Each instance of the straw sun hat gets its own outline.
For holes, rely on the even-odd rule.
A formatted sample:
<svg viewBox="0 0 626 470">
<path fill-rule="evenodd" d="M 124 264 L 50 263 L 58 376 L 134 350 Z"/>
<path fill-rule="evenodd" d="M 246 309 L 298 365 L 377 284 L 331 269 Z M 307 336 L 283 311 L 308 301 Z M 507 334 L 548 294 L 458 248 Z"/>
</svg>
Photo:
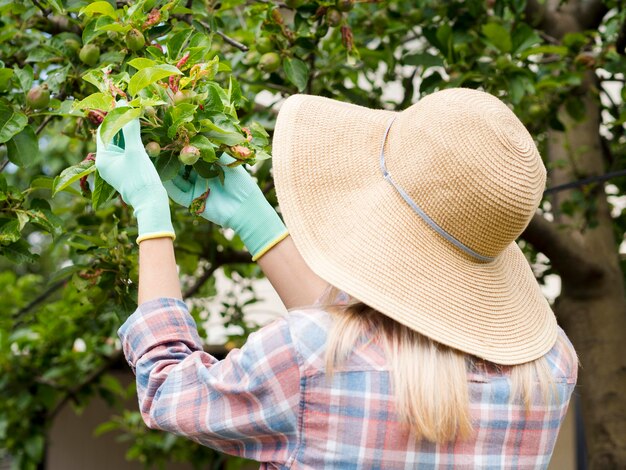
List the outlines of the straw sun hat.
<svg viewBox="0 0 626 470">
<path fill-rule="evenodd" d="M 435 92 L 402 112 L 370 109 L 317 96 L 295 95 L 286 100 L 279 113 L 273 141 L 274 174 L 280 208 L 296 246 L 311 269 L 324 280 L 393 319 L 441 343 L 499 364 L 518 364 L 534 360 L 549 351 L 557 339 L 556 320 L 516 240 L 533 216 L 542 196 L 547 173 L 531 136 L 510 109 L 498 99 L 481 91 L 458 88 Z"/>
</svg>

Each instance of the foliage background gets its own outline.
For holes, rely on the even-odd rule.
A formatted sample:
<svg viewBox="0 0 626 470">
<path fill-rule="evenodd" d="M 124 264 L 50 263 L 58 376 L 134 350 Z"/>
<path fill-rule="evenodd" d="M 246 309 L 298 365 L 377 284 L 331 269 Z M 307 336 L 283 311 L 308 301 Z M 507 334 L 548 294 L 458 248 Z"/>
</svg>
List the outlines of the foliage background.
<svg viewBox="0 0 626 470">
<path fill-rule="evenodd" d="M 238 160 L 250 162 L 270 150 L 262 126 L 271 134 L 280 100 L 296 92 L 318 94 L 367 106 L 401 110 L 437 89 L 459 86 L 485 89 L 509 103 L 537 140 L 549 170 L 551 186 L 621 170 L 626 158 L 624 127 L 626 12 L 619 1 L 408 1 L 288 0 L 284 3 L 251 0 L 102 2 L 53 0 L 0 1 L 0 448 L 12 456 L 15 468 L 44 468 L 47 430 L 63 405 L 82 408 L 97 394 L 114 404 L 130 394 L 107 371 L 121 358 L 115 330 L 136 306 L 137 252 L 132 211 L 108 191 L 87 163 L 60 178 L 64 169 L 78 165 L 95 147 L 93 134 L 99 122 L 138 71 L 131 61 L 144 57 L 173 68 L 191 50 L 191 60 L 180 68 L 183 77 L 190 77 L 193 64 L 222 64 L 201 80 L 197 96 L 176 101 L 166 75 L 130 97 L 143 120 L 146 140 L 157 140 L 165 150 L 157 163 L 164 179 L 178 171 L 177 153 L 193 136 L 205 136 L 201 148 L 206 171 L 220 171 L 211 165 L 222 151 L 241 157 L 233 147 L 240 144 L 252 151 Z M 581 377 L 583 405 L 591 467 L 622 468 L 626 463 L 626 411 L 618 399 L 626 384 L 626 366 L 619 346 L 625 342 L 624 263 L 619 252 L 626 223 L 622 210 L 612 204 L 624 193 L 625 178 L 615 177 L 608 189 L 596 181 L 549 193 L 521 242 L 541 281 L 550 274 L 559 274 L 564 288 L 554 307 L 558 318 L 574 342 L 584 366 Z M 261 276 L 238 240 L 173 205 L 176 246 L 186 296 L 198 321 L 207 317 L 202 300 L 216 295 L 214 273 L 219 268 L 242 284 Z M 223 457 L 186 441 L 145 429 L 137 413 L 125 412 L 102 425 L 99 432 L 115 432 L 133 439 L 128 456 L 152 467 L 170 460 L 190 461 L 199 468 L 223 468 Z M 242 342 L 251 330 L 243 312 L 248 299 L 232 298 L 223 304 L 224 323 L 240 327 L 240 333 L 229 346 Z M 35 111 L 25 103 L 30 88 L 45 82 L 52 94 L 48 105 Z M 268 198 L 275 203 L 269 160 L 261 160 L 252 169 Z M 133 53 L 124 37 L 130 27 L 142 31 L 147 44 Z M 87 44 L 97 45 L 101 55 L 91 67 L 80 60 L 78 49 Z M 173 38 L 177 33 L 189 34 L 175 55 Z M 267 66 L 263 54 L 278 54 L 278 64 Z M 157 121 L 146 114 L 148 105 L 156 109 Z M 87 176 L 88 185 L 78 183 L 79 176 Z M 121 115 L 107 125 L 121 125 Z M 254 130 L 251 142 L 244 126 Z"/>
</svg>

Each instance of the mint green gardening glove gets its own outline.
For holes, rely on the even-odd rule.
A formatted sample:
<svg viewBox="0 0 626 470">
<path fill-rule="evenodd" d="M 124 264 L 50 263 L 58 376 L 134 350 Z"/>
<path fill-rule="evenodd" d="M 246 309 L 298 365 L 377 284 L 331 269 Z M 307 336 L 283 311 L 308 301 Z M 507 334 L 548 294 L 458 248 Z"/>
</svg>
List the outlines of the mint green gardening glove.
<svg viewBox="0 0 626 470">
<path fill-rule="evenodd" d="M 224 167 L 224 184 L 217 178 L 204 179 L 193 170 L 186 181 L 182 175 L 183 171 L 173 179 L 164 183 L 168 193 L 174 201 L 186 207 L 196 198 L 210 190 L 204 211 L 200 215 L 206 219 L 223 227 L 233 229 L 243 242 L 255 261 L 288 235 L 287 230 L 280 218 L 273 208 L 267 201 L 258 186 L 242 165 L 232 168 L 225 166 L 235 160 L 231 156 L 223 155 L 219 161 Z"/>
<path fill-rule="evenodd" d="M 100 127 L 97 132 L 97 150 L 95 163 L 101 177 L 118 191 L 125 202 L 134 208 L 134 214 L 137 220 L 139 235 L 137 239 L 137 243 L 147 239 L 165 237 L 175 238 L 175 233 L 172 225 L 167 192 L 162 184 L 158 174 L 147 154 L 141 140 L 139 119 L 135 119 L 122 128 L 123 139 L 119 141 L 120 147 L 112 143 L 105 146 L 100 136 Z M 118 102 L 118 106 L 124 106 L 126 102 Z"/>
</svg>

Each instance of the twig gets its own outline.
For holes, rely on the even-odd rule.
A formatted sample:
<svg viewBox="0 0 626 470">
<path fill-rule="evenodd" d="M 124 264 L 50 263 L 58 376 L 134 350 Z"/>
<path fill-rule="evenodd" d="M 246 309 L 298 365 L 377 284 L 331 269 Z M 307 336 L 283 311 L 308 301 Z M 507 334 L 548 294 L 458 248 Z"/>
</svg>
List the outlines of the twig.
<svg viewBox="0 0 626 470">
<path fill-rule="evenodd" d="M 206 269 L 204 271 L 199 277 L 197 277 L 193 285 L 183 293 L 183 298 L 188 298 L 194 296 L 206 282 L 214 273 L 220 266 L 219 264 L 214 264 L 216 265 L 212 265 Z"/>
<path fill-rule="evenodd" d="M 51 120 L 52 120 L 53 116 L 54 115 L 48 115 L 41 123 L 37 128 L 36 130 L 36 134 L 39 135 L 40 133 Z"/>
<path fill-rule="evenodd" d="M 32 0 L 33 4 L 41 11 L 44 17 L 48 17 L 50 15 L 50 11 L 42 6 L 39 2 L 38 0 Z"/>
<path fill-rule="evenodd" d="M 560 41 L 552 36 L 543 31 L 539 30 L 538 33 L 539 34 L 541 38 L 550 43 L 553 44 L 557 45 L 560 44 Z"/>
<path fill-rule="evenodd" d="M 46 290 L 34 299 L 29 303 L 14 314 L 13 313 L 13 318 L 17 320 L 27 313 L 40 303 L 44 301 L 51 295 L 55 292 L 65 284 L 64 279 L 52 285 Z"/>
<path fill-rule="evenodd" d="M 250 49 L 247 46 L 239 42 L 220 31 L 216 31 L 215 33 L 221 37 L 224 41 L 233 46 L 239 49 L 244 52 L 246 52 Z"/>
<path fill-rule="evenodd" d="M 2 173 L 4 169 L 5 169 L 9 162 L 8 158 L 1 164 L 0 165 L 0 173 Z"/>
<path fill-rule="evenodd" d="M 224 41 L 242 51 L 245 52 L 249 51 L 249 48 L 245 45 L 239 42 L 220 31 L 214 31 L 214 33 L 220 36 Z M 212 30 L 209 24 L 203 21 L 195 20 L 211 33 Z"/>
</svg>

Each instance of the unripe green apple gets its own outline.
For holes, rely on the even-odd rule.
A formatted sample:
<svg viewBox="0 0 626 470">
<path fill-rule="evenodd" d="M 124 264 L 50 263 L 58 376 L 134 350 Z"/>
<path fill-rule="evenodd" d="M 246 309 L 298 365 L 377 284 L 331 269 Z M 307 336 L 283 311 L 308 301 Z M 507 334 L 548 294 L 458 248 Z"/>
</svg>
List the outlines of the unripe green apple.
<svg viewBox="0 0 626 470">
<path fill-rule="evenodd" d="M 161 147 L 159 143 L 157 142 L 151 141 L 145 146 L 147 154 L 151 157 L 158 157 L 161 151 Z"/>
<path fill-rule="evenodd" d="M 31 88 L 28 92 L 26 96 L 26 102 L 29 107 L 36 110 L 46 108 L 50 101 L 50 92 L 46 83 L 42 85 L 37 85 Z"/>
<path fill-rule="evenodd" d="M 354 0 L 336 0 L 336 7 L 339 11 L 346 12 L 351 10 L 354 6 Z"/>
<path fill-rule="evenodd" d="M 91 66 L 95 65 L 98 61 L 100 57 L 100 50 L 97 45 L 91 44 L 85 44 L 81 49 L 79 55 L 80 60 L 87 65 Z"/>
<path fill-rule="evenodd" d="M 192 165 L 196 163 L 200 157 L 200 153 L 199 149 L 192 145 L 186 145 L 181 151 L 179 155 L 179 160 L 185 165 Z"/>
<path fill-rule="evenodd" d="M 256 44 L 256 48 L 258 52 L 263 54 L 266 53 L 273 51 L 274 48 L 273 43 L 268 37 L 262 37 L 257 40 Z"/>
<path fill-rule="evenodd" d="M 279 54 L 275 52 L 267 52 L 260 57 L 259 64 L 259 70 L 266 72 L 271 73 L 275 71 L 279 68 L 281 60 Z"/>
<path fill-rule="evenodd" d="M 145 39 L 142 33 L 138 30 L 133 28 L 126 33 L 125 40 L 128 47 L 131 51 L 137 51 L 143 48 L 145 44 Z"/>
</svg>

